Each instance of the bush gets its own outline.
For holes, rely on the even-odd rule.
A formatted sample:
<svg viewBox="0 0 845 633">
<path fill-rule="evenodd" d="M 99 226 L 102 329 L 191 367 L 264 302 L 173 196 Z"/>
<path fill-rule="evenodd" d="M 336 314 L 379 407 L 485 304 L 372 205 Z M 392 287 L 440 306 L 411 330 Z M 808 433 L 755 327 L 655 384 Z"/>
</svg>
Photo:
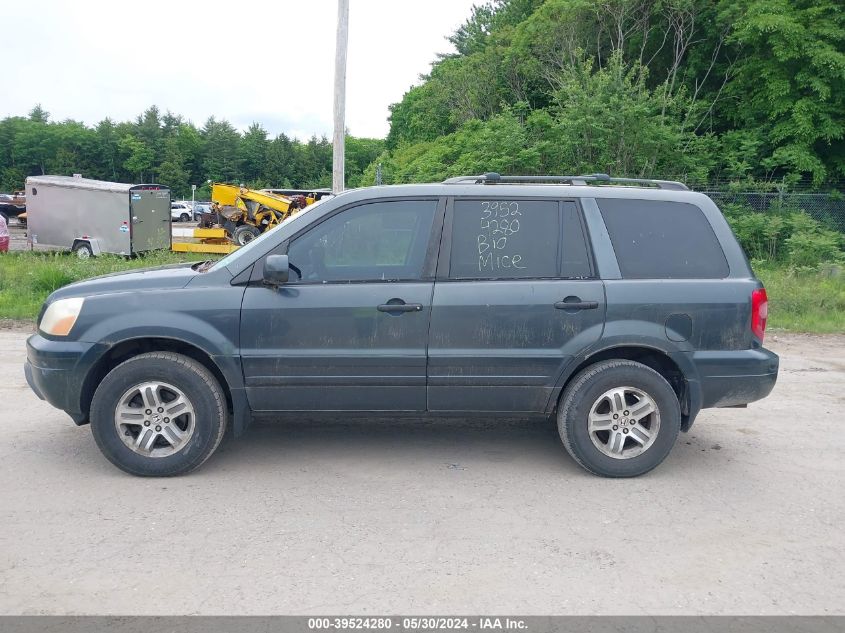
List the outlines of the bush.
<svg viewBox="0 0 845 633">
<path fill-rule="evenodd" d="M 793 233 L 786 241 L 788 252 L 789 263 L 794 266 L 815 267 L 823 263 L 845 261 L 841 247 L 842 241 L 841 235 L 829 230 L 823 229 L 819 231 L 801 231 Z"/>
<path fill-rule="evenodd" d="M 844 242 L 842 233 L 828 229 L 802 211 L 791 209 L 773 209 L 765 213 L 740 205 L 725 205 L 724 212 L 747 256 L 753 260 L 777 263 L 784 263 L 801 267 L 815 267 L 826 262 L 836 263 L 845 261 Z"/>
</svg>

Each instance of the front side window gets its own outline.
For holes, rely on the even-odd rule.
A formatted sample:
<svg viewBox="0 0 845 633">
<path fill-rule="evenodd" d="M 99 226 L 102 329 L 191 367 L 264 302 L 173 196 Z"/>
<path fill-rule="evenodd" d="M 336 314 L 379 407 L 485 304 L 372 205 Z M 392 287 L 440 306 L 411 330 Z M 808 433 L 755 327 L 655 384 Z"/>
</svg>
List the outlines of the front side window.
<svg viewBox="0 0 845 633">
<path fill-rule="evenodd" d="M 437 204 L 436 200 L 406 200 L 368 203 L 345 210 L 331 217 L 292 241 L 288 249 L 293 281 L 303 283 L 373 281 L 416 280 L 421 278 Z"/>
</svg>

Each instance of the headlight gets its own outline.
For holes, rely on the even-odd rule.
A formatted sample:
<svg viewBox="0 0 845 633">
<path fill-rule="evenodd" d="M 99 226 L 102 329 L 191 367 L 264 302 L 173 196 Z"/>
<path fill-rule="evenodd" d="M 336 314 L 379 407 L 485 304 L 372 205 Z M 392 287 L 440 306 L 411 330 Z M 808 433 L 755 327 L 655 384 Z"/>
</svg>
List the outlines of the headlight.
<svg viewBox="0 0 845 633">
<path fill-rule="evenodd" d="M 76 321 L 81 311 L 84 302 L 84 298 L 78 297 L 57 300 L 49 305 L 39 325 L 39 329 L 46 334 L 56 336 L 67 336 L 70 332 Z"/>
</svg>

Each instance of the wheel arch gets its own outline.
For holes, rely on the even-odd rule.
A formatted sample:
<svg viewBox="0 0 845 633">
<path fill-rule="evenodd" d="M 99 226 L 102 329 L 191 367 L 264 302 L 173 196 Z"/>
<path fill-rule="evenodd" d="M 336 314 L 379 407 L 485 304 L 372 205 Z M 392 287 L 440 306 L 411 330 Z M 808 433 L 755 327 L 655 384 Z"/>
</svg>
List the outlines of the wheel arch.
<svg viewBox="0 0 845 633">
<path fill-rule="evenodd" d="M 549 413 L 555 413 L 566 386 L 584 369 L 599 362 L 610 360 L 628 360 L 640 363 L 652 369 L 665 378 L 677 395 L 681 409 L 682 417 L 681 429 L 685 431 L 689 429 L 699 408 L 700 396 L 696 392 L 698 383 L 689 376 L 689 372 L 684 370 L 670 352 L 655 346 L 631 344 L 621 344 L 603 348 L 593 352 L 569 366 L 564 375 L 564 379 L 560 381 L 550 402 L 551 406 Z"/>
<path fill-rule="evenodd" d="M 212 373 L 219 383 L 224 393 L 228 410 L 234 415 L 234 426 L 237 435 L 245 428 L 248 422 L 243 402 L 233 390 L 221 368 L 208 351 L 194 344 L 175 338 L 155 336 L 143 336 L 124 340 L 109 347 L 92 366 L 84 379 L 80 393 L 80 406 L 86 417 L 90 411 L 91 403 L 97 387 L 106 375 L 116 367 L 127 360 L 140 354 L 150 352 L 173 352 L 189 357 L 202 365 Z"/>
</svg>

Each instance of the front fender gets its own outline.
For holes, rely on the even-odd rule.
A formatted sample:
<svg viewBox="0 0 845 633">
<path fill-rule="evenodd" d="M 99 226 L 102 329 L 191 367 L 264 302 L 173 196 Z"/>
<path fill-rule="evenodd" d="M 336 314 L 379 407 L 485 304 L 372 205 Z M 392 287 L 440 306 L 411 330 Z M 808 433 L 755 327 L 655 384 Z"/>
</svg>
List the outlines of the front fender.
<svg viewBox="0 0 845 633">
<path fill-rule="evenodd" d="M 250 414 L 245 394 L 239 347 L 240 309 L 244 288 L 230 286 L 218 287 L 194 288 L 187 292 L 176 289 L 158 292 L 122 293 L 116 295 L 87 297 L 78 325 L 78 341 L 98 344 L 89 353 L 91 357 L 80 359 L 79 365 L 88 375 L 109 351 L 119 344 L 147 339 L 165 339 L 192 346 L 207 355 L 220 371 L 231 394 L 235 417 L 234 422 L 235 433 L 239 434 L 248 423 Z M 119 302 L 122 311 L 115 311 L 115 304 Z"/>
</svg>

